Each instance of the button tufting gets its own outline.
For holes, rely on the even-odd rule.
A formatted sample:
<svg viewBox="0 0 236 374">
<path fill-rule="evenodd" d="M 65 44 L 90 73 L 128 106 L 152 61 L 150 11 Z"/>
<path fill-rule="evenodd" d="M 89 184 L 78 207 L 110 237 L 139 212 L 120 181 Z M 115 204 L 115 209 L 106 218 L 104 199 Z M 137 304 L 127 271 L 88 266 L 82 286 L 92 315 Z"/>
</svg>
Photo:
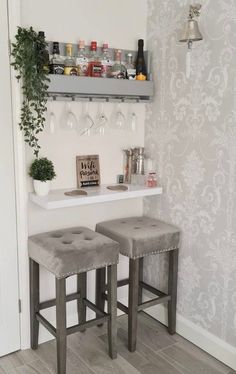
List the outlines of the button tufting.
<svg viewBox="0 0 236 374">
<path fill-rule="evenodd" d="M 125 221 L 121 221 L 122 224 L 128 223 Z"/>
<path fill-rule="evenodd" d="M 89 237 L 85 238 L 84 239 L 84 240 L 89 241 L 93 240 L 93 238 L 87 238 Z"/>
<path fill-rule="evenodd" d="M 134 227 L 134 229 L 140 229 L 142 227 Z"/>
<path fill-rule="evenodd" d="M 50 236 L 53 238 L 61 238 L 63 235 L 63 233 L 59 232 L 54 232 L 56 233 L 52 233 Z"/>
<path fill-rule="evenodd" d="M 157 224 L 152 224 L 151 227 L 157 227 Z"/>
<path fill-rule="evenodd" d="M 66 245 L 72 244 L 72 241 L 66 240 L 62 241 L 62 243 Z"/>
<path fill-rule="evenodd" d="M 80 230 L 71 232 L 72 234 L 77 235 L 82 234 L 84 232 L 82 231 L 78 231 Z"/>
</svg>

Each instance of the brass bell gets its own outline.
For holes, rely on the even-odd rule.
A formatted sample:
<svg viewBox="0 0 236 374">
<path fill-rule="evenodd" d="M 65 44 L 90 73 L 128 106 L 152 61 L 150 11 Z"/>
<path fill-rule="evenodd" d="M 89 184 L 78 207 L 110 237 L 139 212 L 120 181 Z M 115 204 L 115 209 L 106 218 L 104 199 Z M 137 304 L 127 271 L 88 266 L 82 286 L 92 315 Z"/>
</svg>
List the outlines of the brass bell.
<svg viewBox="0 0 236 374">
<path fill-rule="evenodd" d="M 199 32 L 198 22 L 194 19 L 188 19 L 179 41 L 182 42 L 195 41 L 199 41 L 203 39 L 203 37 L 200 31 Z"/>
</svg>

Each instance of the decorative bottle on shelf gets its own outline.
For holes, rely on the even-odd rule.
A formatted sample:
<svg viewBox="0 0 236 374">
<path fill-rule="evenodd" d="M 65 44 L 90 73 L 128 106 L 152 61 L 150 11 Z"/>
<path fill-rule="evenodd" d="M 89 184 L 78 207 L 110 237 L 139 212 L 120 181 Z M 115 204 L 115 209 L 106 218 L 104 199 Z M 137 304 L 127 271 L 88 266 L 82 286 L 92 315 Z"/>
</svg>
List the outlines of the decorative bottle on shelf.
<svg viewBox="0 0 236 374">
<path fill-rule="evenodd" d="M 136 79 L 139 80 L 146 80 L 147 78 L 147 72 L 146 65 L 144 57 L 143 46 L 144 48 L 144 43 L 143 39 L 139 39 L 138 42 L 138 52 L 136 62 Z"/>
<path fill-rule="evenodd" d="M 92 41 L 91 43 L 89 61 L 89 67 L 88 69 L 90 78 L 91 77 L 101 77 L 101 73 L 102 69 L 101 62 L 99 56 L 97 52 L 97 43 L 96 41 Z"/>
<path fill-rule="evenodd" d="M 66 57 L 65 62 L 64 75 L 75 76 L 77 76 L 77 70 L 76 63 L 74 57 L 72 57 L 72 51 L 73 47 L 71 43 L 67 43 L 69 44 L 66 44 Z"/>
<path fill-rule="evenodd" d="M 78 52 L 78 56 L 76 60 L 77 67 L 77 71 L 79 76 L 87 76 L 88 74 L 88 57 L 85 48 L 85 44 L 83 40 L 81 40 L 79 41 Z"/>
<path fill-rule="evenodd" d="M 111 70 L 113 63 L 108 50 L 108 44 L 106 43 L 103 44 L 101 59 L 100 57 L 102 68 L 101 76 L 104 78 L 110 78 L 111 76 Z"/>
<path fill-rule="evenodd" d="M 128 53 L 127 56 L 127 61 L 125 66 L 126 68 L 126 78 L 130 80 L 135 80 L 136 78 L 136 70 L 132 60 L 133 58 L 133 57 L 132 53 Z"/>
<path fill-rule="evenodd" d="M 51 59 L 49 68 L 50 74 L 58 74 L 60 75 L 64 73 L 64 61 L 62 57 L 60 56 L 59 43 L 57 42 L 53 42 L 53 54 Z"/>
<path fill-rule="evenodd" d="M 47 49 L 44 48 L 42 49 L 39 48 L 38 53 L 40 55 L 42 66 L 43 64 L 43 69 L 48 75 L 49 71 L 49 55 L 48 46 L 47 44 Z M 39 31 L 38 35 L 42 40 L 42 42 L 45 42 L 45 33 L 43 31 Z"/>
<path fill-rule="evenodd" d="M 121 50 L 116 50 L 115 53 L 115 62 L 113 66 L 112 65 L 111 74 L 112 78 L 121 79 L 126 79 L 126 69 L 124 65 L 122 64 L 121 59 Z"/>
</svg>

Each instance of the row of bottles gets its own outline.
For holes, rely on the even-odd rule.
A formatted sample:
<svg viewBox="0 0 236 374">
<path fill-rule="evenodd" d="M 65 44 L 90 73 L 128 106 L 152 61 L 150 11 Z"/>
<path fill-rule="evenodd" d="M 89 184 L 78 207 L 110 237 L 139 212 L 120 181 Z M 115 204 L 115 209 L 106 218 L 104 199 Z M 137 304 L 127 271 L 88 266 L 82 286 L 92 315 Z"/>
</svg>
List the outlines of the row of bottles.
<svg viewBox="0 0 236 374">
<path fill-rule="evenodd" d="M 135 64 L 133 61 L 133 55 L 130 53 L 127 54 L 125 63 L 122 63 L 121 56 L 121 50 L 116 49 L 114 58 L 110 55 L 107 43 L 103 44 L 102 51 L 99 55 L 97 48 L 97 42 L 92 40 L 89 53 L 87 51 L 83 40 L 79 41 L 77 56 L 73 56 L 73 46 L 70 42 L 66 44 L 66 57 L 63 57 L 60 53 L 59 42 L 53 42 L 53 49 L 51 59 L 48 52 L 45 58 L 45 69 L 51 74 L 59 74 L 79 76 L 84 76 L 121 79 L 138 80 L 147 80 L 147 71 L 145 62 L 143 49 L 144 43 L 141 38 L 138 42 L 138 51 Z M 41 36 L 44 37 L 44 33 L 40 32 Z"/>
</svg>

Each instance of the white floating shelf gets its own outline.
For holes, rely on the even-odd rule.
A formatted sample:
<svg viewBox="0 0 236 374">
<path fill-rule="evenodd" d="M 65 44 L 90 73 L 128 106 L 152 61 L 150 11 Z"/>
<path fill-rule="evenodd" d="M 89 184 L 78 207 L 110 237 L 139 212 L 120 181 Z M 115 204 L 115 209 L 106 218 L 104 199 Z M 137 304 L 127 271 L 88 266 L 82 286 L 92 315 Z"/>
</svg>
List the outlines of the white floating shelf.
<svg viewBox="0 0 236 374">
<path fill-rule="evenodd" d="M 65 193 L 74 189 L 66 189 L 54 190 L 49 193 L 49 195 L 42 197 L 38 196 L 34 193 L 30 193 L 30 201 L 43 208 L 48 210 L 62 208 L 79 206 L 114 201 L 122 200 L 141 197 L 149 196 L 158 195 L 162 194 L 162 187 L 154 187 L 152 188 L 144 186 L 136 185 L 127 185 L 128 189 L 127 191 L 116 191 L 107 189 L 107 185 L 102 185 L 98 187 L 83 188 L 87 193 L 87 195 L 73 196 L 66 196 Z"/>
</svg>

